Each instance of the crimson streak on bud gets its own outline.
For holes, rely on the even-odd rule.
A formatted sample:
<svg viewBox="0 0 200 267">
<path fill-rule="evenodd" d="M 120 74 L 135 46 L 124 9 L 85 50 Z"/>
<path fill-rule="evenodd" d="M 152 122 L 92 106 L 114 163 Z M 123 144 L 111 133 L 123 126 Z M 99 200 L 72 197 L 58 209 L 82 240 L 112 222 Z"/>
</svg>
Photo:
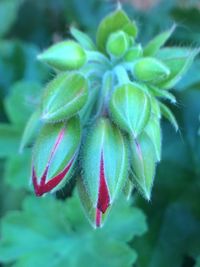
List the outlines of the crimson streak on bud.
<svg viewBox="0 0 200 267">
<path fill-rule="evenodd" d="M 60 188 L 65 180 L 70 177 L 71 170 L 77 154 L 77 150 L 79 146 L 80 138 L 80 122 L 76 117 L 66 123 L 62 123 L 54 125 L 45 125 L 42 129 L 38 139 L 35 145 L 33 157 L 32 178 L 33 185 L 37 196 L 41 196 L 46 193 Z"/>
<path fill-rule="evenodd" d="M 98 199 L 96 213 L 96 225 L 98 228 L 101 224 L 101 213 L 105 213 L 110 204 L 110 198 L 108 188 L 106 182 L 104 170 L 104 164 L 103 153 L 101 154 L 100 169 L 100 175 L 99 186 Z"/>
<path fill-rule="evenodd" d="M 106 218 L 109 213 L 110 208 L 122 189 L 126 180 L 128 172 L 128 152 L 126 146 L 126 139 L 118 128 L 106 118 L 100 118 L 92 127 L 86 139 L 85 145 L 83 148 L 83 173 L 79 183 L 79 195 L 82 202 L 88 218 L 94 227 L 102 227 Z"/>
<path fill-rule="evenodd" d="M 69 170 L 72 164 L 73 160 L 72 159 L 69 163 L 61 173 L 56 176 L 46 183 L 46 178 L 48 171 L 48 166 L 47 168 L 45 171 L 45 172 L 42 177 L 41 182 L 42 183 L 38 184 L 36 175 L 34 167 L 33 168 L 32 172 L 34 189 L 35 189 L 35 194 L 38 196 L 42 196 L 43 194 L 48 192 L 55 188 L 63 179 L 65 177 Z"/>
</svg>

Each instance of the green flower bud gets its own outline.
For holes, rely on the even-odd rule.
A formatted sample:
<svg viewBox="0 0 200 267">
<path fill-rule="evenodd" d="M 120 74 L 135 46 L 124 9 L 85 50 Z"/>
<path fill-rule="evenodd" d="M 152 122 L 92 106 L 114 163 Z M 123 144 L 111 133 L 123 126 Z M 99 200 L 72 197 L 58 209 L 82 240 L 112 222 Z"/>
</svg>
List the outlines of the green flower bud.
<svg viewBox="0 0 200 267">
<path fill-rule="evenodd" d="M 81 68 L 86 62 L 86 54 L 82 47 L 77 43 L 73 41 L 62 41 L 52 46 L 42 53 L 42 54 L 38 55 L 38 59 L 46 63 L 52 67 L 59 70 L 63 71 L 68 70 L 75 70 Z"/>
<path fill-rule="evenodd" d="M 52 81 L 48 84 L 42 102 L 42 120 L 46 122 L 55 122 L 68 119 L 78 112 L 85 104 L 87 100 L 88 94 L 88 85 L 87 81 L 82 74 L 78 73 L 72 73 L 68 74 L 64 73 L 61 73 Z"/>
<path fill-rule="evenodd" d="M 130 138 L 131 146 L 131 158 L 130 156 L 132 171 L 132 178 L 134 183 L 142 194 L 147 200 L 150 200 L 152 187 L 155 173 L 156 161 L 156 157 L 154 145 L 146 133 L 142 133 L 137 140 L 132 138 Z"/>
<path fill-rule="evenodd" d="M 102 225 L 101 216 L 103 214 L 107 211 L 107 209 L 113 202 L 119 193 L 123 186 L 128 174 L 128 155 L 126 146 L 124 138 L 119 129 L 114 125 L 107 119 L 101 118 L 92 128 L 88 135 L 85 145 L 83 149 L 83 157 L 82 161 L 83 171 L 83 175 L 82 179 L 87 191 L 88 196 L 91 201 L 92 205 L 96 210 L 96 225 L 97 227 Z"/>
<path fill-rule="evenodd" d="M 151 140 L 154 146 L 157 162 L 161 160 L 161 145 L 162 139 L 160 123 L 160 119 L 157 117 L 152 115 L 149 121 L 144 130 L 145 132 Z"/>
<path fill-rule="evenodd" d="M 36 195 L 40 196 L 48 192 L 52 192 L 57 190 L 61 188 L 67 180 L 71 177 L 72 169 L 74 165 L 78 152 L 80 143 L 81 135 L 80 122 L 78 117 L 71 118 L 67 123 L 47 124 L 43 126 L 34 146 L 33 152 L 32 169 L 32 179 Z"/>
<path fill-rule="evenodd" d="M 151 82 L 153 83 L 164 80 L 165 79 L 170 75 L 170 71 L 169 68 L 160 61 L 154 58 L 148 57 L 144 58 L 142 58 L 137 61 L 134 65 L 133 70 L 133 74 L 135 78 L 141 81 L 147 82 Z"/>
<path fill-rule="evenodd" d="M 124 57 L 124 60 L 127 62 L 131 62 L 135 60 L 136 59 L 141 57 L 143 53 L 142 48 L 140 44 L 137 44 L 139 45 L 133 47 L 128 50 Z"/>
<path fill-rule="evenodd" d="M 129 38 L 127 34 L 125 32 L 121 31 L 117 31 L 117 32 L 110 34 L 109 38 L 108 38 L 106 46 L 107 52 L 108 54 L 112 56 L 119 57 L 123 56 L 126 51 L 127 51 L 129 44 Z"/>
<path fill-rule="evenodd" d="M 133 191 L 134 187 L 134 185 L 132 181 L 128 178 L 128 180 L 127 178 L 125 184 L 123 188 L 123 193 L 125 196 L 127 200 L 129 200 Z"/>
<path fill-rule="evenodd" d="M 137 83 L 128 83 L 130 84 L 123 85 L 115 89 L 111 97 L 109 108 L 111 116 L 117 125 L 122 129 L 132 134 L 136 138 L 142 131 L 146 125 L 150 117 L 151 109 L 151 105 L 149 96 L 147 95 Z"/>
<path fill-rule="evenodd" d="M 130 20 L 126 13 L 121 9 L 117 9 L 117 10 L 113 12 L 104 18 L 100 24 L 97 31 L 97 39 L 96 37 L 97 46 L 100 51 L 105 52 L 106 43 L 108 38 L 109 38 L 110 34 L 120 30 L 125 32 L 130 36 L 134 38 L 136 37 L 137 33 L 137 28 L 135 22 L 132 20 Z"/>
</svg>

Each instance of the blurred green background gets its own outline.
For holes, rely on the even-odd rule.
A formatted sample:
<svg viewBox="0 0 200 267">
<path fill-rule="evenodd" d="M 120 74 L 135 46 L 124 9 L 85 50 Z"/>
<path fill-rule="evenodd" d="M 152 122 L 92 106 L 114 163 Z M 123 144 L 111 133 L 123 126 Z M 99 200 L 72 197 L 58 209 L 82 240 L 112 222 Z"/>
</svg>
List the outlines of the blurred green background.
<svg viewBox="0 0 200 267">
<path fill-rule="evenodd" d="M 163 158 L 158 167 L 153 192 L 152 200 L 148 203 L 143 200 L 141 196 L 134 192 L 132 198 L 128 204 L 121 200 L 115 206 L 109 220 L 103 229 L 97 230 L 92 229 L 85 218 L 75 192 L 72 193 L 73 185 L 67 187 L 55 197 L 51 196 L 39 199 L 34 196 L 32 188 L 29 182 L 30 172 L 30 149 L 26 149 L 23 154 L 18 153 L 20 138 L 27 120 L 37 104 L 44 85 L 52 76 L 49 69 L 36 61 L 36 55 L 43 49 L 58 40 L 69 37 L 69 25 L 74 25 L 94 38 L 96 27 L 103 16 L 116 8 L 117 1 L 95 0 L 0 0 L 0 186 L 0 266 L 29 267 L 125 267 L 133 266 L 140 267 L 200 267 L 200 138 L 198 131 L 200 124 L 199 118 L 200 110 L 200 57 L 197 57 L 192 67 L 186 76 L 174 89 L 178 104 L 171 106 L 176 116 L 181 130 L 176 134 L 167 122 L 163 121 Z M 121 3 L 130 16 L 136 20 L 140 31 L 138 39 L 144 44 L 156 34 L 168 28 L 175 22 L 179 26 L 167 45 L 200 47 L 200 0 L 125 0 Z"/>
</svg>

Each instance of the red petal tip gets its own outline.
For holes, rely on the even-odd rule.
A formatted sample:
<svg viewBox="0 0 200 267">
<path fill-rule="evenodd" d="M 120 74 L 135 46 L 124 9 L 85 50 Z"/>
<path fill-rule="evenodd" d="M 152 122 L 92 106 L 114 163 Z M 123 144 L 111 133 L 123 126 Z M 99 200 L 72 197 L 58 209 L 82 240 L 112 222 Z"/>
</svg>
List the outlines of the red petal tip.
<svg viewBox="0 0 200 267">
<path fill-rule="evenodd" d="M 100 173 L 99 190 L 98 196 L 97 209 L 98 209 L 103 213 L 105 213 L 110 204 L 110 198 L 108 188 L 106 182 L 104 171 L 104 167 L 103 152 L 101 156 L 100 169 Z"/>
</svg>

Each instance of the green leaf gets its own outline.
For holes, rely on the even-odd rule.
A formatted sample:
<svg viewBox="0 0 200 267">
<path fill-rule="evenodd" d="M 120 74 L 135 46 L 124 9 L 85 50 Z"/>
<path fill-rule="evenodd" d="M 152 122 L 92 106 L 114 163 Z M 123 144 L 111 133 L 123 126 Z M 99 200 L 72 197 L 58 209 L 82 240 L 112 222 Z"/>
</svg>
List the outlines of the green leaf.
<svg viewBox="0 0 200 267">
<path fill-rule="evenodd" d="M 7 93 L 6 89 L 12 86 L 15 81 L 25 80 L 26 81 L 40 82 L 47 78 L 47 68 L 37 61 L 36 57 L 39 52 L 39 50 L 35 45 L 23 43 L 17 40 L 16 41 L 12 40 L 0 40 L 0 67 L 2 75 L 1 74 L 0 85 L 5 91 Z"/>
<path fill-rule="evenodd" d="M 159 233 L 159 237 L 153 251 L 148 267 L 159 267 L 161 266 L 166 267 L 170 266 L 174 267 L 181 266 L 184 260 L 183 255 L 187 255 L 195 246 L 198 253 L 199 249 L 199 241 L 196 242 L 196 238 L 200 236 L 199 234 L 200 226 L 199 222 L 195 216 L 184 202 L 173 202 L 166 208 L 165 212 Z M 173 243 L 173 246 L 168 245 Z"/>
<path fill-rule="evenodd" d="M 137 33 L 137 28 L 134 22 L 130 20 L 124 11 L 120 9 L 119 9 L 114 12 L 110 14 L 102 20 L 97 31 L 97 45 L 100 51 L 105 52 L 106 44 L 108 38 L 110 34 L 119 30 L 121 30 L 125 32 L 129 35 L 133 37 L 136 37 Z"/>
<path fill-rule="evenodd" d="M 115 122 L 120 127 L 124 130 L 130 132 L 135 138 L 141 133 L 148 121 L 150 117 L 150 113 L 151 109 L 150 100 L 149 96 L 145 93 L 137 83 L 127 83 L 127 84 L 117 87 L 113 93 L 111 97 L 110 103 L 109 107 L 111 116 Z"/>
<path fill-rule="evenodd" d="M 32 190 L 32 187 L 30 186 L 31 170 L 31 155 L 30 151 L 25 151 L 24 153 L 20 155 L 18 154 L 10 156 L 5 165 L 5 172 L 4 177 L 6 184 L 7 184 L 14 189 L 21 189 Z"/>
<path fill-rule="evenodd" d="M 89 50 L 96 50 L 96 48 L 93 42 L 88 35 L 77 29 L 73 27 L 72 28 L 71 26 L 70 31 L 72 35 L 79 43 L 84 49 Z"/>
<path fill-rule="evenodd" d="M 7 214 L 2 221 L 2 237 L 0 241 L 0 261 L 4 263 L 10 263 L 14 266 L 45 267 L 43 266 L 56 267 L 60 267 L 65 265 L 69 267 L 80 266 L 91 266 L 100 267 L 104 266 L 113 267 L 131 267 L 136 260 L 136 252 L 125 243 L 129 241 L 134 237 L 142 235 L 146 230 L 146 223 L 145 218 L 141 211 L 129 205 L 124 201 L 119 201 L 111 214 L 110 220 L 104 228 L 94 231 L 88 224 L 85 219 L 81 209 L 79 200 L 75 197 L 62 202 L 50 197 L 39 199 L 30 197 L 25 200 L 22 211 L 18 212 L 14 211 Z M 123 220 L 124 227 L 120 227 Z"/>
<path fill-rule="evenodd" d="M 17 17 L 18 13 L 18 10 L 22 1 L 20 0 L 1 0 L 0 5 L 0 16 L 1 20 L 0 27 L 0 38 L 8 32 L 15 21 Z"/>
<path fill-rule="evenodd" d="M 167 106 L 160 102 L 159 104 L 160 106 L 161 112 L 164 117 L 165 118 L 173 125 L 176 131 L 178 131 L 179 127 L 175 117 L 171 111 Z"/>
<path fill-rule="evenodd" d="M 200 267 L 200 256 L 199 256 L 196 261 L 196 263 L 194 267 Z"/>
<path fill-rule="evenodd" d="M 11 87 L 9 95 L 6 97 L 4 103 L 6 112 L 11 122 L 16 125 L 16 127 L 22 128 L 25 124 L 35 108 L 36 107 L 38 106 L 40 100 L 41 90 L 41 85 L 36 82 L 21 81 L 16 83 Z"/>
<path fill-rule="evenodd" d="M 13 126 L 9 124 L 2 124 L 4 123 L 0 124 L 0 158 L 2 158 L 12 156 L 12 155 L 17 153 L 18 152 L 19 144 L 20 140 L 21 132 Z"/>
<path fill-rule="evenodd" d="M 144 56 L 154 56 L 159 50 L 167 41 L 170 38 L 176 27 L 175 23 L 170 29 L 160 34 L 155 37 L 148 43 L 144 49 Z"/>
<path fill-rule="evenodd" d="M 188 49 L 180 48 L 167 48 L 159 51 L 157 55 L 158 58 L 162 60 L 163 63 L 168 67 L 170 71 L 170 75 L 163 81 L 162 82 L 158 82 L 157 85 L 160 88 L 165 89 L 169 89 L 176 85 L 182 77 L 188 70 L 191 66 L 195 57 L 196 57 L 199 52 L 199 49 L 195 49 L 192 51 Z"/>
</svg>

